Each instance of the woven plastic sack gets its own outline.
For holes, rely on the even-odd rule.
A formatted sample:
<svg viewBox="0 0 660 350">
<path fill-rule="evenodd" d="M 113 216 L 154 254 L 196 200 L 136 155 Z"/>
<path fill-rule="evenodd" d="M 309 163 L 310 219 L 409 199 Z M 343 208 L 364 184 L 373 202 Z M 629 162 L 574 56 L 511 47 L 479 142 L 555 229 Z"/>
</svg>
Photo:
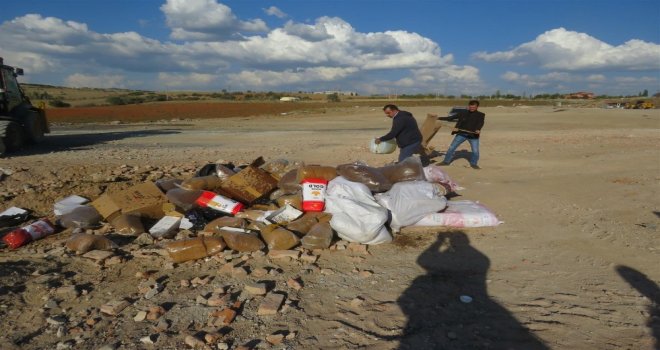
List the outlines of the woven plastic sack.
<svg viewBox="0 0 660 350">
<path fill-rule="evenodd" d="M 465 189 L 451 179 L 447 173 L 440 167 L 435 165 L 430 165 L 423 168 L 424 174 L 427 181 L 441 184 L 447 188 L 449 192 L 454 192 Z"/>
<path fill-rule="evenodd" d="M 424 181 L 408 181 L 394 184 L 391 190 L 384 193 L 375 195 L 376 201 L 381 205 L 391 211 L 392 215 L 392 220 L 390 225 L 393 230 L 398 231 L 401 227 L 412 225 L 422 219 L 425 215 L 438 212 L 446 208 L 447 204 L 447 199 L 443 196 L 444 191 L 439 184 L 434 184 Z"/>
<path fill-rule="evenodd" d="M 329 182 L 326 192 L 326 201 L 325 212 L 332 214 L 330 225 L 337 233 L 339 237 L 350 242 L 356 242 L 364 244 L 377 244 L 390 242 L 393 238 L 384 225 L 388 218 L 388 211 L 376 202 L 369 189 L 365 184 L 349 181 L 340 176 Z"/>
<path fill-rule="evenodd" d="M 479 203 L 467 200 L 449 201 L 446 209 L 442 212 L 429 214 L 423 217 L 421 220 L 414 224 L 414 226 L 445 226 L 458 228 L 475 227 L 483 227 L 496 226 L 502 223 L 491 210 Z"/>
</svg>

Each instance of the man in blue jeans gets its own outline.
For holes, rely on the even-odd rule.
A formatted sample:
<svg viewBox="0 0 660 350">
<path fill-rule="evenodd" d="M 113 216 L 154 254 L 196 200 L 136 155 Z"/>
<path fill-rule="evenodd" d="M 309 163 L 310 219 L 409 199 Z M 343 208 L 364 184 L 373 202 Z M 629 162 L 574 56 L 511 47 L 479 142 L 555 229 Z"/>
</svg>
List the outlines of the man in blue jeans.
<svg viewBox="0 0 660 350">
<path fill-rule="evenodd" d="M 481 169 L 478 165 L 479 155 L 479 140 L 480 132 L 484 124 L 485 118 L 485 114 L 481 112 L 477 111 L 480 103 L 476 100 L 471 100 L 468 104 L 468 110 L 460 113 L 456 124 L 452 132 L 455 137 L 446 153 L 443 161 L 438 165 L 449 165 L 453 159 L 454 153 L 460 144 L 461 144 L 467 140 L 470 143 L 472 154 L 469 161 L 470 165 L 473 169 Z"/>
<path fill-rule="evenodd" d="M 375 139 L 375 143 L 378 144 L 382 141 L 386 141 L 395 138 L 400 151 L 398 161 L 400 162 L 420 151 L 422 139 L 422 135 L 419 129 L 416 121 L 412 114 L 406 111 L 400 111 L 396 105 L 388 104 L 383 109 L 386 116 L 393 119 L 391 131 L 384 136 Z"/>
</svg>

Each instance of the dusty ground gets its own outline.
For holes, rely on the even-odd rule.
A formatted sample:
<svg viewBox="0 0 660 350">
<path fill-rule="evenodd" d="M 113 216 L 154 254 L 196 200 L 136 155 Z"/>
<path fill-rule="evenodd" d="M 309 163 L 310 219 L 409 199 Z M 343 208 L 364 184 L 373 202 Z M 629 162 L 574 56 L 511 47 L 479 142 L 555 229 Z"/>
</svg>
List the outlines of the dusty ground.
<svg viewBox="0 0 660 350">
<path fill-rule="evenodd" d="M 219 272 L 225 261 L 242 261 L 241 256 L 228 254 L 225 258 L 171 265 L 167 257 L 141 255 L 130 239 L 116 237 L 124 263 L 102 267 L 62 250 L 67 233 L 62 233 L 15 251 L 0 251 L 0 348 L 51 349 L 58 348 L 96 349 L 107 343 L 118 349 L 160 348 L 169 349 L 184 348 L 184 333 L 200 336 L 216 329 L 231 348 L 241 345 L 270 349 L 264 337 L 277 332 L 290 335 L 279 348 L 304 349 L 654 349 L 660 340 L 660 237 L 660 111 L 492 107 L 482 109 L 488 116 L 482 139 L 482 170 L 472 170 L 461 157 L 446 169 L 455 181 L 465 187 L 460 196 L 487 204 L 505 223 L 494 229 L 444 230 L 437 233 L 398 236 L 394 244 L 369 247 L 369 255 L 349 250 L 324 251 L 316 263 L 272 261 L 257 255 L 242 263 L 252 272 L 266 266 L 271 272 L 265 276 L 232 276 Z M 104 191 L 163 176 L 189 177 L 198 166 L 220 159 L 247 162 L 259 156 L 334 165 L 360 160 L 379 166 L 393 160 L 395 155 L 371 155 L 367 149 L 368 138 L 383 135 L 390 126 L 380 110 L 362 107 L 328 113 L 128 125 L 55 126 L 46 143 L 0 161 L 0 167 L 14 172 L 0 181 L 0 207 L 21 206 L 49 216 L 54 201 L 74 193 L 94 198 Z M 208 328 L 209 314 L 214 308 L 196 303 L 196 298 L 224 285 L 238 296 L 246 282 L 267 281 L 275 291 L 286 294 L 289 304 L 275 317 L 256 316 L 261 297 L 249 297 L 233 323 L 225 327 Z M 135 274 L 151 270 L 166 289 L 149 301 L 136 288 L 142 279 Z M 134 322 L 135 313 L 155 305 L 164 306 L 167 330 L 157 331 L 159 320 Z M 132 302 L 118 317 L 108 317 L 97 312 L 102 303 L 125 297 Z M 431 144 L 443 152 L 451 140 L 448 127 L 442 129 Z M 414 107 L 409 109 L 420 119 L 428 112 L 445 113 L 445 107 Z M 182 287 L 180 280 L 211 276 L 207 285 Z M 299 292 L 285 285 L 289 277 L 300 277 L 304 286 Z M 155 345 L 144 345 L 139 338 L 158 333 Z M 471 295 L 475 301 L 465 304 L 458 299 L 462 295 Z"/>
</svg>

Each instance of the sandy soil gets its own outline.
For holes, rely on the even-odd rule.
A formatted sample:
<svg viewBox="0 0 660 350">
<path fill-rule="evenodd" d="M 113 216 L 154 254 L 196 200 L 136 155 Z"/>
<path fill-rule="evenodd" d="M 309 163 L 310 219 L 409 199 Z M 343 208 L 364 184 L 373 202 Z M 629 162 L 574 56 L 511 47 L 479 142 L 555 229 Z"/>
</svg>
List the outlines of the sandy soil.
<svg viewBox="0 0 660 350">
<path fill-rule="evenodd" d="M 122 262 L 104 267 L 64 251 L 67 231 L 14 251 L 0 250 L 0 349 L 97 349 L 105 344 L 118 349 L 158 348 L 169 349 L 185 348 L 184 333 L 199 336 L 216 330 L 229 347 L 309 349 L 654 349 L 660 343 L 660 237 L 660 111 L 507 107 L 481 109 L 488 115 L 481 142 L 482 171 L 468 168 L 466 150 L 446 170 L 464 188 L 460 198 L 480 201 L 496 212 L 504 224 L 488 229 L 440 230 L 436 233 L 399 235 L 393 244 L 370 246 L 367 255 L 350 249 L 323 251 L 315 264 L 301 261 L 284 262 L 263 257 L 226 254 L 221 258 L 175 265 L 126 238 L 116 237 Z M 149 179 L 171 176 L 188 177 L 202 164 L 222 159 L 242 163 L 260 156 L 334 165 L 360 160 L 379 166 L 394 161 L 395 155 L 370 155 L 367 147 L 369 138 L 385 134 L 390 124 L 380 110 L 362 107 L 318 113 L 128 125 L 107 124 L 55 126 L 46 143 L 0 160 L 0 167 L 13 172 L 0 181 L 0 209 L 16 205 L 50 216 L 55 200 L 74 194 L 91 197 Z M 209 315 L 215 308 L 196 303 L 196 299 L 223 286 L 245 301 L 235 322 L 223 327 L 208 326 Z M 255 314 L 261 298 L 241 294 L 244 284 L 264 280 L 275 290 L 286 295 L 288 304 L 276 316 L 262 317 Z M 166 288 L 148 301 L 137 287 L 145 277 L 135 274 L 148 271 Z M 223 274 L 221 269 L 227 261 L 240 262 L 252 272 L 264 267 L 271 271 L 267 276 Z M 107 301 L 128 297 L 132 304 L 116 317 L 101 315 L 97 309 Z M 165 328 L 160 320 L 135 322 L 133 316 L 155 304 L 165 307 Z M 441 154 L 451 140 L 448 123 L 431 142 Z M 280 345 L 270 346 L 265 336 L 279 332 L 290 336 Z M 410 107 L 419 120 L 428 112 L 445 113 L 437 107 Z M 183 287 L 179 281 L 211 277 L 206 285 Z M 301 290 L 292 289 L 285 281 L 298 276 L 304 285 Z M 140 338 L 159 333 L 154 345 L 143 345 Z M 460 295 L 472 296 L 472 303 L 461 303 Z"/>
</svg>

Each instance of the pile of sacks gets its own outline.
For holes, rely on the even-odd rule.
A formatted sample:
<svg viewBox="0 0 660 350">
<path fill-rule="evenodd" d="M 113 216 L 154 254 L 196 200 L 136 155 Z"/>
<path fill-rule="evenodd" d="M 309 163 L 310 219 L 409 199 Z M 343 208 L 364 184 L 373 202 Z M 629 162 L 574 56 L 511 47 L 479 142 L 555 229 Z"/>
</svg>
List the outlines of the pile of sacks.
<svg viewBox="0 0 660 350">
<path fill-rule="evenodd" d="M 461 189 L 441 168 L 433 165 L 423 167 L 419 158 L 411 157 L 402 162 L 378 168 L 359 162 L 332 167 L 277 160 L 266 162 L 261 158 L 248 165 L 237 167 L 232 164 L 209 164 L 200 169 L 194 178 L 186 179 L 166 179 L 137 185 L 118 193 L 107 193 L 90 203 L 83 197 L 71 196 L 55 204 L 55 212 L 59 226 L 81 230 L 97 227 L 101 221 L 107 221 L 116 233 L 137 236 L 146 232 L 156 239 L 161 239 L 173 260 L 179 262 L 210 256 L 228 247 L 241 252 L 263 250 L 288 250 L 300 245 L 309 250 L 328 248 L 336 236 L 347 241 L 368 244 L 386 243 L 392 241 L 392 233 L 408 226 L 430 226 L 471 227 L 494 226 L 500 223 L 493 213 L 478 203 L 467 201 L 448 201 L 445 196 Z M 66 246 L 81 254 L 92 249 L 112 249 L 117 246 L 104 236 L 79 233 L 70 238 Z M 189 230 L 196 237 L 172 242 L 180 230 Z"/>
</svg>

